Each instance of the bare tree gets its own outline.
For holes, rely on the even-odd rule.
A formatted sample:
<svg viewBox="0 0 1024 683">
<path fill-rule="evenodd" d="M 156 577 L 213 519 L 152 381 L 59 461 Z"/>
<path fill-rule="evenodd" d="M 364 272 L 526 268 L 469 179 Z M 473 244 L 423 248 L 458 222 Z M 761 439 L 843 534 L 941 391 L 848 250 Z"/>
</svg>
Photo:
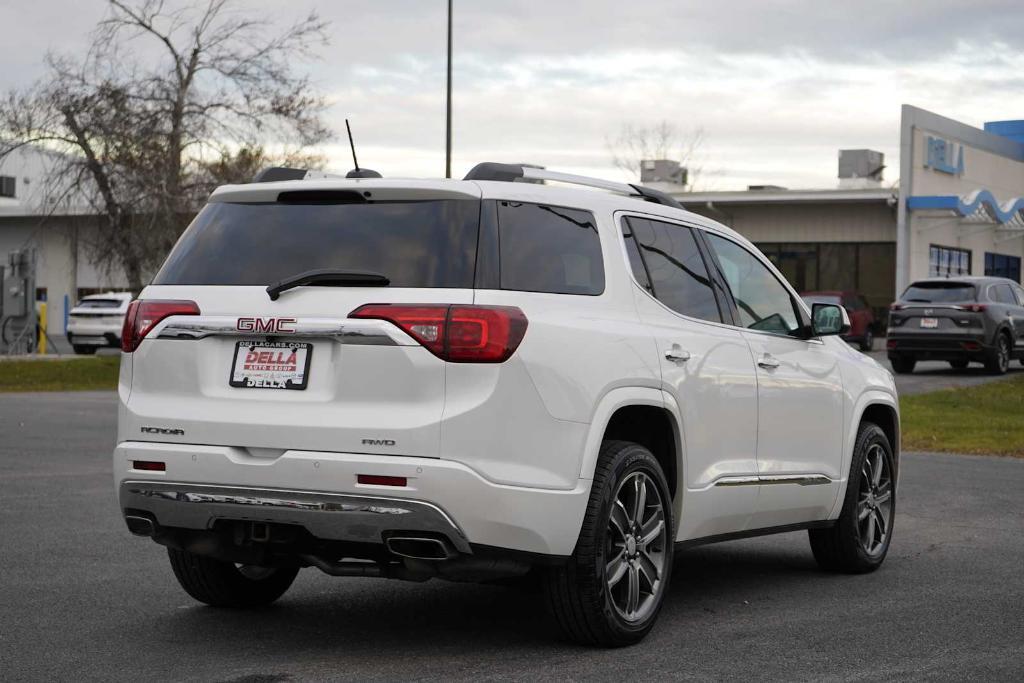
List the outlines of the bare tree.
<svg viewBox="0 0 1024 683">
<path fill-rule="evenodd" d="M 688 177 L 687 186 L 692 189 L 702 172 L 700 152 L 705 140 L 705 133 L 702 127 L 696 127 L 687 133 L 666 119 L 654 124 L 642 125 L 627 123 L 623 125 L 617 137 L 605 141 L 615 166 L 639 179 L 641 174 L 641 161 L 646 160 L 667 159 L 677 161 L 686 168 Z"/>
<path fill-rule="evenodd" d="M 100 235 L 93 255 L 99 266 L 122 268 L 132 289 L 141 289 L 144 277 L 157 266 L 213 185 L 228 177 L 236 181 L 257 162 L 271 159 L 267 148 L 303 149 L 328 139 L 330 132 L 322 121 L 325 101 L 312 92 L 307 77 L 296 74 L 291 65 L 326 42 L 326 24 L 314 13 L 279 32 L 235 6 L 235 0 L 205 0 L 171 6 L 163 0 L 109 0 L 109 15 L 95 27 L 89 52 L 79 58 L 48 56 L 49 76 L 28 89 L 9 92 L 0 103 L 0 157 L 21 146 L 36 145 L 57 153 L 49 180 L 49 202 L 89 207 L 100 217 Z"/>
</svg>

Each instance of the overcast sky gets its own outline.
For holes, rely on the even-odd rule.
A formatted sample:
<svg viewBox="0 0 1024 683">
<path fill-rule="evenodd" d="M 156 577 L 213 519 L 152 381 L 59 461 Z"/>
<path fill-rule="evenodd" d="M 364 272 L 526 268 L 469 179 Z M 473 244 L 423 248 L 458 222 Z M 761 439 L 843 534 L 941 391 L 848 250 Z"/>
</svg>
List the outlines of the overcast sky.
<svg viewBox="0 0 1024 683">
<path fill-rule="evenodd" d="M 869 147 L 886 153 L 887 182 L 898 179 L 899 105 L 907 102 L 977 126 L 988 120 L 1024 118 L 1024 4 L 1020 1 L 820 1 L 716 0 L 455 0 L 454 174 L 460 175 L 478 161 L 527 161 L 562 170 L 621 178 L 605 143 L 627 123 L 645 125 L 668 119 L 684 131 L 701 126 L 707 135 L 701 154 L 706 189 L 740 189 L 755 182 L 793 187 L 834 187 L 837 149 Z M 390 176 L 441 176 L 444 170 L 445 0 L 251 0 L 240 5 L 283 26 L 313 9 L 331 21 L 331 43 L 307 69 L 332 104 L 329 118 L 340 137 L 325 150 L 334 169 L 347 170 L 351 164 L 341 136 L 346 115 L 353 121 L 361 162 Z M 88 31 L 107 11 L 102 0 L 0 0 L 0 89 L 26 85 L 42 75 L 45 51 L 79 54 L 88 42 Z"/>
</svg>

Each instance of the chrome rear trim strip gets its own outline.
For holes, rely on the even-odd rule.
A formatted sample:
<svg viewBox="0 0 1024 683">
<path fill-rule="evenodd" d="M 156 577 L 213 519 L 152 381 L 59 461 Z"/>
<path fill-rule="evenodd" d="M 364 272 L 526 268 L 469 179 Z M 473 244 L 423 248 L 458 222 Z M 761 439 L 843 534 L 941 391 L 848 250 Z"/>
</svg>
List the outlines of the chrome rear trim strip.
<svg viewBox="0 0 1024 683">
<path fill-rule="evenodd" d="M 453 519 L 436 504 L 420 500 L 365 495 L 175 482 L 130 480 L 122 482 L 119 493 L 121 506 L 129 515 L 139 510 L 151 513 L 159 526 L 208 529 L 219 519 L 300 524 L 320 539 L 382 543 L 384 532 L 426 532 L 443 534 L 460 552 L 470 552 L 465 535 Z"/>
<path fill-rule="evenodd" d="M 760 485 L 793 484 L 804 486 L 833 484 L 835 482 L 825 475 L 765 475 L 763 476 L 747 476 L 725 477 L 716 481 L 714 486 L 739 486 Z"/>
<path fill-rule="evenodd" d="M 320 318 L 297 318 L 287 326 L 287 331 L 269 332 L 238 328 L 240 318 L 229 316 L 172 316 L 161 322 L 151 336 L 160 339 L 200 339 L 212 336 L 232 336 L 254 338 L 272 337 L 279 338 L 329 338 L 343 344 L 362 345 L 414 346 L 419 344 L 391 323 L 375 320 Z"/>
</svg>

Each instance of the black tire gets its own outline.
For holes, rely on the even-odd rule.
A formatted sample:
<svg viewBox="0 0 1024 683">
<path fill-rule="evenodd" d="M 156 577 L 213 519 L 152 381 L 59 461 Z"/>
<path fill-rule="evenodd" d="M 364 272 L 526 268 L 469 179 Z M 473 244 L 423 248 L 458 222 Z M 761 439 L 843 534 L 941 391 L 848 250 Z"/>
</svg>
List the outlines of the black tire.
<svg viewBox="0 0 1024 683">
<path fill-rule="evenodd" d="M 859 347 L 862 352 L 868 352 L 872 351 L 874 338 L 872 331 L 869 328 L 859 343 Z"/>
<path fill-rule="evenodd" d="M 985 361 L 985 368 L 988 373 L 998 375 L 1004 374 L 1008 371 L 1012 352 L 1012 344 L 1009 336 L 1003 332 L 1000 332 L 995 339 L 995 344 L 993 349 L 989 354 Z"/>
<path fill-rule="evenodd" d="M 545 573 L 545 586 L 549 607 L 562 631 L 570 639 L 580 644 L 613 647 L 627 646 L 641 641 L 653 627 L 662 606 L 671 574 L 675 533 L 671 497 L 662 468 L 649 450 L 635 443 L 622 441 L 606 441 L 601 448 L 586 512 L 576 549 L 565 565 L 552 568 Z M 663 547 L 657 559 L 662 563 L 656 588 L 646 577 L 650 574 L 644 559 L 652 557 L 646 552 L 656 544 L 644 544 L 644 550 L 637 550 L 638 533 L 634 529 L 633 546 L 628 546 L 623 533 L 621 548 L 614 545 L 611 516 L 621 484 L 628 486 L 630 481 L 646 482 L 647 492 L 656 487 L 663 513 Z M 620 614 L 616 595 L 625 580 L 625 590 L 631 591 L 634 584 L 639 596 L 641 574 L 648 589 L 643 614 L 633 621 Z M 617 553 L 620 567 L 628 565 L 620 574 L 617 584 L 605 574 L 616 557 L 609 558 L 610 553 Z M 652 505 L 647 497 L 640 516 L 642 521 Z M 649 524 L 657 519 L 652 511 Z"/>
<path fill-rule="evenodd" d="M 858 431 L 844 503 L 840 517 L 831 528 L 809 530 L 810 546 L 817 562 L 823 570 L 848 573 L 866 573 L 876 570 L 885 559 L 891 542 L 896 509 L 896 470 L 892 447 L 884 431 L 873 423 L 863 422 Z M 866 474 L 872 470 L 865 462 L 870 456 L 884 459 L 888 473 L 888 497 L 884 502 L 891 502 L 883 537 L 877 535 L 875 526 L 871 526 L 872 541 L 878 536 L 878 543 L 869 551 L 865 545 L 864 524 L 860 518 L 865 497 L 861 490 Z M 875 525 L 879 517 L 865 521 Z M 871 502 L 875 503 L 875 494 L 871 493 Z M 882 449 L 880 455 L 875 447 Z"/>
<path fill-rule="evenodd" d="M 91 345 L 74 345 L 73 348 L 75 354 L 82 355 L 92 355 L 96 353 L 98 347 Z"/>
<path fill-rule="evenodd" d="M 898 356 L 896 357 L 890 357 L 890 362 L 895 373 L 900 374 L 908 374 L 913 372 L 916 364 L 916 359 Z"/>
<path fill-rule="evenodd" d="M 299 572 L 298 568 L 239 568 L 233 563 L 225 562 L 183 551 L 169 548 L 168 553 L 172 569 L 182 588 L 194 599 L 215 607 L 251 608 L 270 604 L 286 592 Z M 266 575 L 257 577 L 249 576 L 242 572 L 256 572 L 255 570 Z"/>
<path fill-rule="evenodd" d="M 961 360 L 948 361 L 951 367 L 958 370 L 962 370 L 967 368 L 969 364 L 968 360 L 963 359 Z"/>
</svg>

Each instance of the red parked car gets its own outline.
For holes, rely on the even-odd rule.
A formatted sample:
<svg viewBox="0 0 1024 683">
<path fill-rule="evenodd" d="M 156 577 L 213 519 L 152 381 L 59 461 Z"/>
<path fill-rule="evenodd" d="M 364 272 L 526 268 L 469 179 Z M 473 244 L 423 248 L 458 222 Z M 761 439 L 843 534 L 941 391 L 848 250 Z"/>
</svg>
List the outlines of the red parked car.
<svg viewBox="0 0 1024 683">
<path fill-rule="evenodd" d="M 874 338 L 873 328 L 875 323 L 874 313 L 862 295 L 849 291 L 818 291 L 814 292 L 806 292 L 801 295 L 804 300 L 809 306 L 815 303 L 837 304 L 843 306 L 848 312 L 851 324 L 850 331 L 842 338 L 849 343 L 856 343 L 862 351 L 871 351 Z"/>
</svg>

